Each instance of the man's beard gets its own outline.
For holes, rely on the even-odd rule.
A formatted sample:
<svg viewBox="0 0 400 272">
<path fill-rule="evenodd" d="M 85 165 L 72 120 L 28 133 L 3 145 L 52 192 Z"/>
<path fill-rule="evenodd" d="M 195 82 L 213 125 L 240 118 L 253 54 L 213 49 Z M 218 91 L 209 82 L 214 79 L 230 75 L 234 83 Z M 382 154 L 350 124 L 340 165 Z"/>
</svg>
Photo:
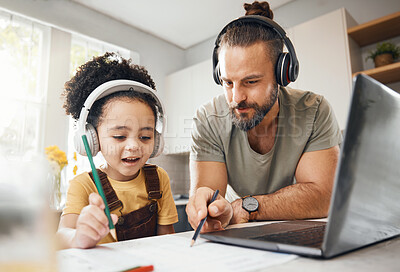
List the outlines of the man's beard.
<svg viewBox="0 0 400 272">
<path fill-rule="evenodd" d="M 234 102 L 230 103 L 229 106 L 231 110 L 232 119 L 232 123 L 241 130 L 247 131 L 253 128 L 259 124 L 263 120 L 265 116 L 271 109 L 275 103 L 277 99 L 278 95 L 278 88 L 276 84 L 270 96 L 266 98 L 263 105 L 260 106 L 256 103 L 247 103 L 243 101 L 238 104 Z M 240 109 L 242 108 L 251 108 L 255 110 L 253 118 L 249 119 L 249 113 L 239 113 L 239 117 L 235 112 L 235 109 Z"/>
</svg>

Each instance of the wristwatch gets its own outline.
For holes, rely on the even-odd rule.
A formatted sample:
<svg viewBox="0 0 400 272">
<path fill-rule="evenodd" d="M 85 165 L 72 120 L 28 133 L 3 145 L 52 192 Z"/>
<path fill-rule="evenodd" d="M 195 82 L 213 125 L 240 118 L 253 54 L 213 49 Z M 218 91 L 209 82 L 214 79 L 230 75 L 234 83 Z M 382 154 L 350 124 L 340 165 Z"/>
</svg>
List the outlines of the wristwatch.
<svg viewBox="0 0 400 272">
<path fill-rule="evenodd" d="M 242 198 L 242 208 L 248 212 L 249 212 L 249 221 L 253 221 L 257 218 L 256 217 L 258 214 L 259 203 L 257 199 L 252 196 L 246 196 Z"/>
</svg>

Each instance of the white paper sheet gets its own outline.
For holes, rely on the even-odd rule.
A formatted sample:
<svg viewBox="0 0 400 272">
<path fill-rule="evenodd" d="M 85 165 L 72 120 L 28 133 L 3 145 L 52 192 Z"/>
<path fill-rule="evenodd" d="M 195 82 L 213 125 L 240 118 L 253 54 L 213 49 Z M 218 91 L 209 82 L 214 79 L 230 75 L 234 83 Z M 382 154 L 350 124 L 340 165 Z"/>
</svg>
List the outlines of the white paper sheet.
<svg viewBox="0 0 400 272">
<path fill-rule="evenodd" d="M 194 246 L 190 247 L 191 236 L 194 232 L 189 232 L 175 235 L 167 235 L 114 243 L 88 250 L 65 250 L 59 252 L 59 261 L 60 271 L 64 272 L 91 271 L 120 271 L 138 265 L 146 265 L 153 264 L 156 272 L 173 271 L 253 271 L 283 263 L 298 257 L 295 255 L 278 253 L 213 243 L 200 238 L 196 242 Z"/>
<path fill-rule="evenodd" d="M 57 256 L 58 262 L 59 272 L 76 272 L 87 271 L 106 272 L 123 271 L 137 266 L 148 265 L 149 263 L 134 256 L 114 248 L 100 246 L 93 249 L 71 249 L 59 251 Z"/>
</svg>

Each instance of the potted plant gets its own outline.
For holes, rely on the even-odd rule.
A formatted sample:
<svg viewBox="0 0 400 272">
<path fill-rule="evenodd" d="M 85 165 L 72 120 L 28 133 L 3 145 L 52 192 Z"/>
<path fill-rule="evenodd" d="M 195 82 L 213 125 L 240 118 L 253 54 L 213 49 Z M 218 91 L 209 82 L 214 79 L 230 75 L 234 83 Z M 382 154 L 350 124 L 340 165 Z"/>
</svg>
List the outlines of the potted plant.
<svg viewBox="0 0 400 272">
<path fill-rule="evenodd" d="M 399 59 L 400 51 L 400 47 L 390 42 L 385 42 L 381 43 L 378 43 L 375 51 L 370 51 L 369 54 L 366 59 L 367 61 L 370 57 L 373 61 L 374 59 L 375 67 L 378 67 L 393 63 L 398 57 Z"/>
</svg>

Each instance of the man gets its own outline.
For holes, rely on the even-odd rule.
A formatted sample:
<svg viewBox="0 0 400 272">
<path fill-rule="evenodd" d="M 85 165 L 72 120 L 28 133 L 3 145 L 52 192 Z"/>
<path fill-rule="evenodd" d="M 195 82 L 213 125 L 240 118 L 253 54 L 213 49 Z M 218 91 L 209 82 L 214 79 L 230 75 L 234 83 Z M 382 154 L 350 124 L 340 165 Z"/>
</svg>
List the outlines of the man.
<svg viewBox="0 0 400 272">
<path fill-rule="evenodd" d="M 186 209 L 190 223 L 195 229 L 201 219 L 208 215 L 203 231 L 217 230 L 225 227 L 229 224 L 244 223 L 250 220 L 274 220 L 316 218 L 327 216 L 341 138 L 340 130 L 331 107 L 323 97 L 315 94 L 282 87 L 285 83 L 277 83 L 276 66 L 279 55 L 282 51 L 283 45 L 281 37 L 276 29 L 255 23 L 231 23 L 217 39 L 217 76 L 223 85 L 224 93 L 199 109 L 194 119 L 194 128 L 192 134 L 192 147 L 190 159 L 191 183 L 191 196 Z M 272 19 L 273 15 L 268 6 L 267 12 L 256 11 L 265 8 L 265 2 L 255 2 L 251 5 L 245 4 L 246 14 L 265 14 Z M 216 188 L 220 190 L 220 196 L 207 208 L 207 204 Z"/>
</svg>

